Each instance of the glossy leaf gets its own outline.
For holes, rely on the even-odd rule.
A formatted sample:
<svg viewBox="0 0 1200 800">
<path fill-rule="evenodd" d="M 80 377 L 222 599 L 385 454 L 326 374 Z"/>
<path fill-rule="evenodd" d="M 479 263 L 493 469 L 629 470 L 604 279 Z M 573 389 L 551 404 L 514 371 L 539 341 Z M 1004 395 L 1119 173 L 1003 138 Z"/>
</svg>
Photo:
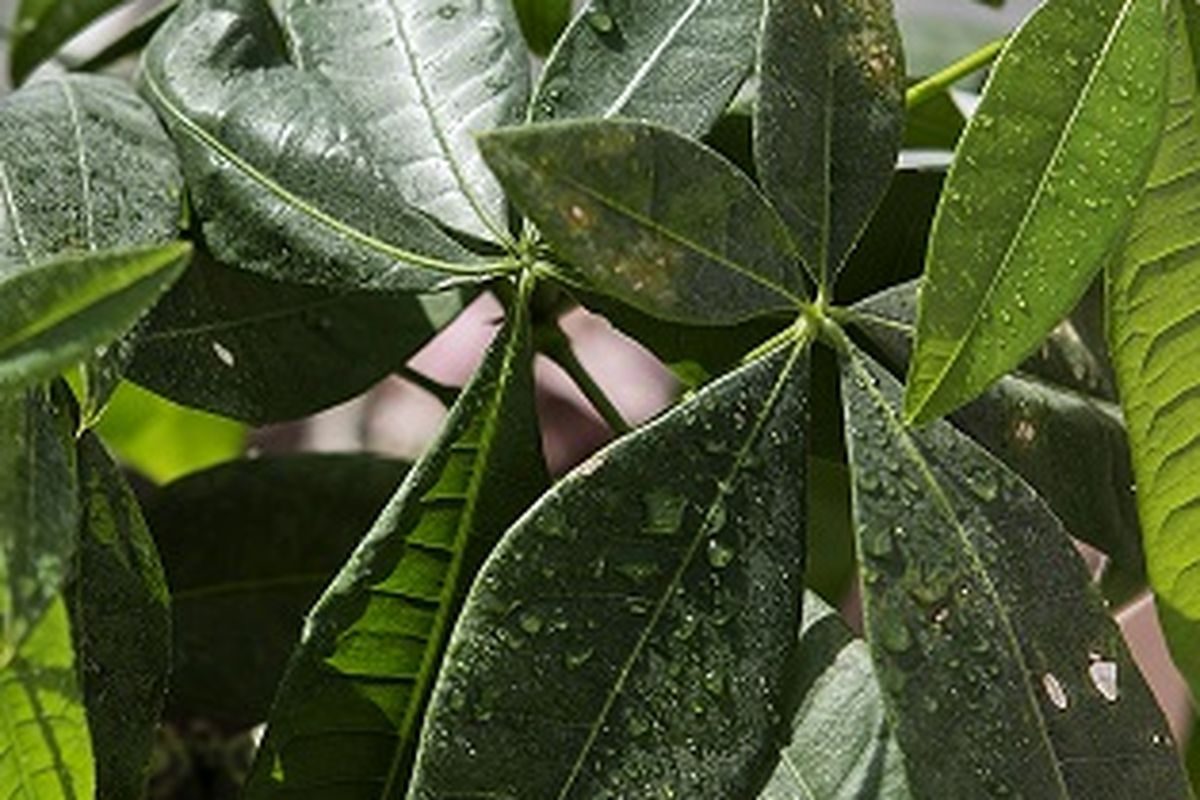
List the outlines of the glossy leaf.
<svg viewBox="0 0 1200 800">
<path fill-rule="evenodd" d="M 125 58 L 141 51 L 149 41 L 152 36 L 178 6 L 177 0 L 167 0 L 148 12 L 135 23 L 127 28 L 119 37 L 91 56 L 71 68 L 76 71 L 91 72 L 103 69 Z"/>
<path fill-rule="evenodd" d="M 525 40 L 531 51 L 540 56 L 545 57 L 554 45 L 570 20 L 572 4 L 570 0 L 512 0 Z"/>
<path fill-rule="evenodd" d="M 68 614 L 61 598 L 55 598 L 13 660 L 0 668 L 0 795 L 13 800 L 42 800 L 46 798 L 90 798 L 94 796 L 95 783 L 89 735 L 72 643 Z"/>
<path fill-rule="evenodd" d="M 78 452 L 79 482 L 82 500 L 81 531 L 76 574 L 69 597 L 76 653 L 84 669 L 80 670 L 96 767 L 97 797 L 136 798 L 144 796 L 155 738 L 165 698 L 170 660 L 170 612 L 167 586 L 155 547 L 143 520 L 135 497 L 100 441 L 89 432 L 80 440 Z"/>
<path fill-rule="evenodd" d="M 516 202 L 570 266 L 564 276 L 663 319 L 694 324 L 726 324 L 793 307 L 801 299 L 803 280 L 783 223 L 748 178 L 706 147 L 664 128 L 628 121 L 583 121 L 508 129 L 485 136 L 480 142 L 486 159 Z"/>
<path fill-rule="evenodd" d="M 789 0 L 767 0 L 759 53 L 759 90 L 754 129 L 755 158 L 762 187 L 788 223 L 808 269 L 819 286 L 829 286 L 887 189 L 903 133 L 905 71 L 899 32 L 892 14 L 891 0 L 817 0 L 808 4 Z"/>
<path fill-rule="evenodd" d="M 414 468 L 308 616 L 301 639 L 276 696 L 248 788 L 248 798 L 309 794 L 340 785 L 349 797 L 388 798 L 403 794 L 423 712 L 455 614 L 477 569 L 508 524 L 541 492 L 547 482 L 533 410 L 532 341 L 528 307 L 532 281 L 525 277 L 504 325 L 479 371 L 457 401 L 434 444 Z"/>
<path fill-rule="evenodd" d="M 1144 195 L 1123 248 L 1108 270 L 1110 342 L 1129 433 L 1149 577 L 1175 661 L 1194 689 L 1200 686 L 1200 551 L 1194 531 L 1200 508 L 1196 477 L 1200 464 L 1200 440 L 1196 432 L 1200 409 L 1200 372 L 1195 355 L 1200 351 L 1200 317 L 1196 304 L 1196 288 L 1200 275 L 1200 251 L 1192 217 L 1200 206 L 1200 132 L 1195 117 L 1198 98 L 1195 66 L 1177 3 L 1173 3 L 1171 107 L 1166 133 Z"/>
<path fill-rule="evenodd" d="M 303 618 L 403 478 L 404 464 L 368 456 L 303 455 L 237 461 L 185 477 L 150 495 L 145 506 L 146 519 L 155 536 L 172 589 L 174 655 L 169 712 L 174 718 L 208 718 L 233 730 L 249 728 L 265 720 L 273 694 L 300 633 Z"/>
<path fill-rule="evenodd" d="M 158 304 L 137 332 L 133 359 L 127 371 L 130 379 L 176 402 L 258 424 L 307 416 L 359 394 L 407 361 L 463 308 L 459 292 L 422 296 L 359 292 L 341 293 L 310 286 L 282 283 L 219 264 L 202 252 L 172 291 Z"/>
<path fill-rule="evenodd" d="M 914 795 L 933 797 L 1025 796 L 1042 798 L 1187 797 L 1189 792 L 1167 725 L 1060 522 L 1026 483 L 942 420 L 919 431 L 901 422 L 901 386 L 884 368 L 851 349 L 844 368 L 843 393 L 847 415 L 847 442 L 854 479 L 854 512 L 862 564 L 865 626 Z"/>
<path fill-rule="evenodd" d="M 1121 235 L 1154 156 L 1165 109 L 1166 54 L 1162 0 L 1056 0 L 1037 10 L 1005 49 L 958 150 L 935 221 L 919 309 L 916 353 L 910 369 L 905 409 L 907 419 L 925 422 L 956 409 L 1022 361 L 1079 300 Z"/>
<path fill-rule="evenodd" d="M 122 0 L 19 0 L 9 42 L 9 66 L 13 84 L 21 84 L 38 65 L 49 59 L 70 39 L 99 17 L 121 4 Z"/>
<path fill-rule="evenodd" d="M 944 92 L 934 96 L 917 107 L 908 110 L 903 140 L 904 147 L 916 149 L 954 150 L 965 128 L 966 118 L 949 92 Z"/>
<path fill-rule="evenodd" d="M 534 120 L 605 117 L 625 117 L 661 123 L 689 135 L 699 135 L 711 126 L 753 66 L 754 44 L 760 22 L 762 0 L 590 0 L 568 29 L 545 65 L 530 111 Z"/>
<path fill-rule="evenodd" d="M 409 798 L 508 797 L 566 798 L 675 796 L 698 799 L 744 797 L 763 781 L 762 769 L 777 751 L 785 663 L 794 646 L 803 573 L 804 486 L 807 376 L 805 346 L 797 343 L 782 346 L 706 387 L 686 402 L 595 455 L 556 485 L 511 528 L 478 577 L 455 630 L 430 708 Z"/>
<path fill-rule="evenodd" d="M 278 27 L 265 0 L 186 0 L 153 37 L 143 56 L 142 90 L 164 119 L 177 144 L 194 206 L 208 245 L 221 261 L 280 279 L 346 289 L 428 290 L 450 274 L 475 273 L 477 260 L 430 219 L 403 201 L 404 192 L 378 166 L 378 156 L 350 102 L 331 90 L 324 77 L 295 68 L 285 57 Z"/>
<path fill-rule="evenodd" d="M 834 609 L 810 591 L 804 596 L 804 614 L 797 651 L 797 663 L 790 681 L 802 700 L 792 720 L 791 737 L 758 800 L 858 800 L 865 797 L 903 800 L 909 796 L 902 759 L 886 720 L 883 694 L 876 677 L 866 643 L 856 639 Z"/>
<path fill-rule="evenodd" d="M 473 136 L 519 120 L 528 103 L 530 69 L 512 0 L 350 0 L 316 3 L 306 0 L 284 0 L 280 19 L 293 63 L 304 72 L 320 74 L 354 112 L 356 123 L 371 142 L 376 156 L 374 166 L 386 173 L 408 203 L 453 227 L 485 239 L 506 239 L 507 211 L 503 192 L 482 161 Z"/>
</svg>

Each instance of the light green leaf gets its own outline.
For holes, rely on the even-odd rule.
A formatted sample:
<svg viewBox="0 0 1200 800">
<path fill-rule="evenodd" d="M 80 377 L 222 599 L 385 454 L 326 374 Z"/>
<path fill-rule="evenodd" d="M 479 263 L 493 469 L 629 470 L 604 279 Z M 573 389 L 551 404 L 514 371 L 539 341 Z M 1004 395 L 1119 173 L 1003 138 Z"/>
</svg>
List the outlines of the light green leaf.
<svg viewBox="0 0 1200 800">
<path fill-rule="evenodd" d="M 1161 132 L 1165 107 L 1166 45 L 1162 0 L 1051 0 L 1034 13 L 1006 47 L 957 152 L 935 221 L 919 308 L 916 352 L 910 368 L 905 406 L 906 419 L 925 422 L 958 408 L 1024 359 L 1079 300 L 1123 232 L 1151 164 Z"/>
<path fill-rule="evenodd" d="M 903 133 L 905 73 L 901 43 L 889 0 L 817 0 L 800 4 L 792 0 L 767 0 L 759 53 L 759 90 L 754 129 L 755 158 L 762 186 L 790 227 L 808 269 L 819 286 L 829 286 L 888 187 Z"/>
<path fill-rule="evenodd" d="M 763 780 L 762 768 L 777 752 L 785 663 L 794 647 L 804 567 L 804 484 L 807 393 L 806 346 L 794 341 L 714 382 L 681 405 L 601 451 L 562 480 L 510 529 L 476 581 L 452 638 L 427 718 L 409 797 L 415 800 L 454 797 L 590 798 L 678 797 L 699 800 L 749 796 Z"/>
<path fill-rule="evenodd" d="M 901 386 L 884 368 L 852 349 L 846 353 L 843 382 L 847 443 L 854 480 L 853 502 L 862 566 L 865 626 L 914 795 L 939 798 L 1013 796 L 1090 800 L 1111 795 L 1120 786 L 1120 796 L 1186 798 L 1189 794 L 1169 728 L 1061 524 L 1026 483 L 943 420 L 916 431 L 901 420 Z"/>
<path fill-rule="evenodd" d="M 96 767 L 97 798 L 139 798 L 144 795 L 157 729 L 164 704 L 170 660 L 170 615 L 168 591 L 161 564 L 134 495 L 96 435 L 85 433 L 78 447 L 79 483 L 82 500 L 82 527 L 74 583 L 67 594 L 76 650 L 84 669 L 80 670 Z"/>
<path fill-rule="evenodd" d="M 727 324 L 796 306 L 803 296 L 803 278 L 781 220 L 747 177 L 708 148 L 664 128 L 635 122 L 590 120 L 504 129 L 481 139 L 484 156 L 516 202 L 570 266 L 563 276 L 666 320 L 696 324 Z"/>
<path fill-rule="evenodd" d="M 37 66 L 51 57 L 70 39 L 99 17 L 121 4 L 124 0 L 20 0 L 8 43 L 10 72 L 14 86 L 21 84 Z"/>
<path fill-rule="evenodd" d="M 68 613 L 61 598 L 56 598 L 38 622 L 14 659 L 0 670 L 0 795 L 11 800 L 43 800 L 47 798 L 92 798 L 95 786 L 90 740 L 72 645 Z"/>
<path fill-rule="evenodd" d="M 762 0 L 590 0 L 584 11 L 575 18 L 545 65 L 531 108 L 533 120 L 605 117 L 635 118 L 667 125 L 685 134 L 698 135 L 706 131 L 729 104 L 733 95 L 753 66 L 754 46 L 762 11 Z"/>
<path fill-rule="evenodd" d="M 532 341 L 528 305 L 533 281 L 526 276 L 515 296 L 508 318 L 481 367 L 452 409 L 435 443 L 413 470 L 308 616 L 303 634 L 273 703 L 266 734 L 248 784 L 248 798 L 312 795 L 340 785 L 348 798 L 393 798 L 403 795 L 424 710 L 453 621 L 476 570 L 509 523 L 541 492 L 547 482 L 533 410 Z"/>
<path fill-rule="evenodd" d="M 531 51 L 540 56 L 545 57 L 557 41 L 570 19 L 572 5 L 571 0 L 511 0 L 516 11 L 523 35 Z"/>
</svg>

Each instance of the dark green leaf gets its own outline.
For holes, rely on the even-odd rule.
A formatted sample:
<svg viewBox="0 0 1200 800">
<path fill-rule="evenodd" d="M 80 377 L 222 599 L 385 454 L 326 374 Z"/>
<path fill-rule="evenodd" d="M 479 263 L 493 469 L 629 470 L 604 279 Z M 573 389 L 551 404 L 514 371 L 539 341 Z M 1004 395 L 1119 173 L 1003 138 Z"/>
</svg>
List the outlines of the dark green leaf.
<svg viewBox="0 0 1200 800">
<path fill-rule="evenodd" d="M 785 662 L 795 643 L 803 573 L 804 489 L 807 369 L 804 343 L 784 345 L 700 391 L 695 397 L 595 455 L 556 485 L 507 534 L 476 581 L 451 641 L 426 722 L 409 798 L 486 797 L 557 798 L 634 797 L 727 798 L 746 796 L 760 786 L 777 752 Z"/>
<path fill-rule="evenodd" d="M 532 280 L 525 277 L 504 325 L 479 371 L 457 401 L 439 435 L 308 616 L 303 634 L 276 697 L 248 788 L 248 798 L 312 795 L 337 784 L 348 798 L 394 798 L 403 794 L 424 710 L 455 615 L 478 567 L 504 530 L 542 490 L 547 482 L 533 410 L 532 339 L 528 308 Z"/>
<path fill-rule="evenodd" d="M 144 795 L 157 728 L 165 697 L 170 660 L 170 613 L 167 587 L 158 555 L 131 490 L 99 440 L 89 432 L 80 440 L 78 452 L 79 484 L 82 499 L 81 532 L 75 579 L 68 596 L 96 767 L 97 798 L 139 798 Z"/>
<path fill-rule="evenodd" d="M 759 92 L 755 122 L 755 154 L 760 182 L 790 227 L 806 266 L 819 286 L 828 287 L 887 189 L 903 133 L 905 73 L 901 43 L 890 0 L 767 0 L 759 57 Z"/>
<path fill-rule="evenodd" d="M 221 265 L 201 251 L 185 275 L 139 327 L 128 378 L 178 402 L 258 424 L 306 416 L 357 395 L 405 362 L 462 309 L 462 297 L 454 291 L 421 297 L 363 292 L 339 293 L 315 287 L 279 282 Z"/>
<path fill-rule="evenodd" d="M 142 50 L 153 35 L 178 6 L 177 0 L 167 0 L 148 13 L 122 33 L 120 37 L 87 59 L 72 66 L 73 70 L 86 72 L 97 71 L 109 66 L 123 58 L 130 56 Z"/>
<path fill-rule="evenodd" d="M 917 107 L 908 111 L 903 140 L 904 147 L 918 149 L 954 150 L 965 128 L 966 119 L 948 91 L 931 98 Z"/>
<path fill-rule="evenodd" d="M 14 84 L 23 83 L 33 69 L 51 57 L 70 39 L 99 17 L 121 4 L 124 0 L 20 0 L 8 44 L 10 73 Z"/>
<path fill-rule="evenodd" d="M 169 712 L 177 718 L 202 717 L 239 730 L 264 721 L 287 659 L 299 637 L 303 617 L 403 478 L 403 464 L 364 456 L 306 455 L 238 461 L 188 476 L 152 494 L 145 506 L 146 518 L 160 548 L 172 590 L 175 648 Z"/>
<path fill-rule="evenodd" d="M 815 446 L 810 442 L 806 491 L 808 505 L 806 587 L 832 602 L 840 601 L 850 588 L 855 571 L 850 506 L 849 474 L 843 461 L 834 461 L 811 453 Z M 814 416 L 818 421 L 823 414 L 814 404 Z M 837 404 L 832 404 L 832 412 L 837 414 Z"/>
<path fill-rule="evenodd" d="M 553 47 L 569 21 L 571 13 L 572 0 L 512 0 L 517 14 L 524 37 L 531 51 L 540 56 L 545 57 Z"/>
<path fill-rule="evenodd" d="M 480 142 L 486 159 L 511 195 L 570 266 L 567 277 L 663 319 L 694 324 L 728 324 L 792 307 L 801 301 L 803 279 L 781 220 L 746 176 L 708 148 L 667 129 L 630 121 L 580 121 L 508 129 L 486 135 Z"/>
<path fill-rule="evenodd" d="M 856 528 L 862 563 L 865 624 L 914 795 L 937 798 L 1020 796 L 1033 798 L 1188 797 L 1188 791 L 1169 729 L 1060 522 L 1026 483 L 943 420 L 918 431 L 904 426 L 901 417 L 902 386 L 883 368 L 853 349 L 846 354 L 843 382 Z"/>
<path fill-rule="evenodd" d="M 593 117 L 625 117 L 657 122 L 694 136 L 704 132 L 724 109 L 753 65 L 755 39 L 761 18 L 761 0 L 590 0 L 584 11 L 575 18 L 545 66 L 533 102 L 531 116 L 536 120 Z"/>
<path fill-rule="evenodd" d="M 956 409 L 1021 362 L 1080 299 L 1122 233 L 1155 154 L 1166 106 L 1166 45 L 1162 0 L 1057 0 L 1041 6 L 1006 47 L 959 148 L 935 222 L 920 305 L 916 351 L 910 369 L 905 409 L 908 420 L 928 421 Z"/>
</svg>

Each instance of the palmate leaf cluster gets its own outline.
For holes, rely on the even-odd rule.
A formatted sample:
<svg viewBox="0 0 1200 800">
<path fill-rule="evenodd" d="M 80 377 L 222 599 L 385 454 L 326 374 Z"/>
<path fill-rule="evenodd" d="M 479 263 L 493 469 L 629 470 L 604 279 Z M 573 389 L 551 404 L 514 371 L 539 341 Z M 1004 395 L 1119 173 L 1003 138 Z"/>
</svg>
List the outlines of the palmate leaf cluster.
<svg viewBox="0 0 1200 800">
<path fill-rule="evenodd" d="M 142 49 L 136 85 L 80 73 L 31 82 L 0 103 L 0 797 L 141 797 L 162 715 L 204 715 L 241 727 L 267 723 L 244 789 L 246 797 L 463 798 L 1190 797 L 1172 734 L 1109 613 L 1148 584 L 1155 591 L 1178 666 L 1200 685 L 1200 599 L 1191 524 L 1200 507 L 1197 264 L 1197 6 L 1181 0 L 1047 0 L 1004 44 L 979 106 L 966 124 L 937 76 L 911 89 L 890 0 L 595 0 L 569 22 L 568 3 L 443 0 L 187 0 L 157 12 L 86 66 Z M 492 342 L 425 453 L 411 466 L 355 455 L 238 460 L 135 496 L 95 430 L 123 378 L 185 404 L 254 424 L 296 418 L 349 398 L 401 365 L 475 295 L 487 290 L 504 308 Z M 690 389 L 679 402 L 552 483 L 543 460 L 534 400 L 534 356 L 566 347 L 554 315 L 568 296 L 602 312 L 675 368 Z M 812 590 L 829 506 L 849 491 L 863 638 Z M 18 80 L 109 4 L 22 2 L 12 48 Z M 958 145 L 948 175 L 896 165 L 902 149 Z M 1106 554 L 1104 577 L 1094 582 L 1071 537 Z M 548 55 L 534 81 L 529 52 Z"/>
</svg>

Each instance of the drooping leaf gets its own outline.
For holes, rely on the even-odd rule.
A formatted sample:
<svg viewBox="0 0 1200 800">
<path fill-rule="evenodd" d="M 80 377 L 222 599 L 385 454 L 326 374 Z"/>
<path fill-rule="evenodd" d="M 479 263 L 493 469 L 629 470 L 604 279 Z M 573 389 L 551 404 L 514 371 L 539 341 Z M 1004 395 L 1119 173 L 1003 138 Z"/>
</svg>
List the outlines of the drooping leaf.
<svg viewBox="0 0 1200 800">
<path fill-rule="evenodd" d="M 415 467 L 308 616 L 301 639 L 276 696 L 247 790 L 250 799 L 320 792 L 331 786 L 341 786 L 348 797 L 399 798 L 405 789 L 422 716 L 453 620 L 476 570 L 509 523 L 541 492 L 547 482 L 533 410 L 532 339 L 528 308 L 532 280 L 526 276 L 485 361 L 452 409 L 435 443 Z"/>
<path fill-rule="evenodd" d="M 544 58 L 549 53 L 570 20 L 572 4 L 570 0 L 512 0 L 525 39 L 531 51 Z"/>
<path fill-rule="evenodd" d="M 790 342 L 706 387 L 690 400 L 596 454 L 548 492 L 505 536 L 477 579 L 454 633 L 423 731 L 410 798 L 487 797 L 559 798 L 630 797 L 732 798 L 757 790 L 778 750 L 777 726 L 785 711 L 780 682 L 795 641 L 804 564 L 804 487 L 807 371 L 805 345 Z"/>
<path fill-rule="evenodd" d="M 862 562 L 865 626 L 914 795 L 925 797 L 985 797 L 1092 798 L 1114 796 L 1185 797 L 1189 794 L 1168 726 L 1061 524 L 1026 483 L 943 420 L 917 431 L 902 424 L 902 386 L 882 367 L 852 348 L 846 354 L 843 383 L 856 529 Z"/>
<path fill-rule="evenodd" d="M 219 264 L 201 250 L 182 279 L 159 303 L 136 333 L 135 352 L 127 372 L 130 379 L 176 402 L 258 424 L 306 416 L 357 395 L 404 363 L 462 309 L 462 297 L 455 291 L 426 296 L 357 292 L 343 293 L 272 280 Z"/>
<path fill-rule="evenodd" d="M 72 644 L 68 612 L 60 597 L 56 597 L 13 659 L 0 669 L 0 795 L 11 800 L 42 800 L 46 798 L 90 798 L 94 796 L 95 782 L 90 740 Z"/>
<path fill-rule="evenodd" d="M 931 98 L 914 109 L 909 109 L 906 116 L 903 144 L 905 148 L 919 149 L 954 150 L 966 126 L 966 118 L 949 92 L 944 92 Z"/>
<path fill-rule="evenodd" d="M 377 168 L 386 173 L 408 203 L 453 227 L 483 239 L 507 240 L 507 212 L 503 191 L 482 161 L 473 136 L 519 120 L 529 101 L 530 66 L 511 0 L 345 0 L 318 4 L 305 0 L 284 0 L 281 11 L 284 34 L 294 64 L 306 72 L 320 74 L 354 112 L 356 122 L 373 145 Z"/>
<path fill-rule="evenodd" d="M 797 664 L 788 680 L 801 699 L 791 724 L 791 739 L 780 755 L 780 761 L 758 800 L 859 800 L 864 797 L 903 800 L 910 797 L 901 756 L 885 717 L 884 701 L 865 642 L 856 639 L 834 609 L 812 592 L 805 593 L 803 620 L 797 651 Z"/>
<path fill-rule="evenodd" d="M 65 43 L 99 17 L 121 4 L 124 0 L 20 0 L 8 42 L 9 70 L 14 85 L 20 85 L 38 65 L 52 57 Z"/>
<path fill-rule="evenodd" d="M 1195 62 L 1177 2 L 1172 4 L 1172 67 L 1170 115 L 1161 148 L 1123 248 L 1108 270 L 1109 337 L 1129 433 L 1148 571 L 1172 654 L 1194 691 L 1200 690 L 1200 553 L 1194 530 L 1200 515 L 1200 491 L 1195 477 L 1200 466 L 1200 438 L 1197 426 L 1200 410 L 1200 372 L 1196 357 L 1200 350 L 1200 324 L 1196 288 L 1200 279 L 1200 243 L 1191 220 L 1200 206 L 1200 133 L 1196 119 L 1198 95 Z"/>
<path fill-rule="evenodd" d="M 68 596 L 76 654 L 82 666 L 80 671 L 96 768 L 97 798 L 139 798 L 144 795 L 158 723 L 164 704 L 170 660 L 170 613 L 167 587 L 155 547 L 132 492 L 98 438 L 86 432 L 78 446 L 79 485 L 82 497 L 81 530 L 76 574 Z"/>
<path fill-rule="evenodd" d="M 265 0 L 186 0 L 153 37 L 144 54 L 141 77 L 144 93 L 166 122 L 178 146 L 191 197 L 208 245 L 221 261 L 287 281 L 319 284 L 340 289 L 428 290 L 450 274 L 475 273 L 479 261 L 426 216 L 406 203 L 394 179 L 379 168 L 379 158 L 353 107 L 318 74 L 305 72 L 288 62 L 278 26 Z"/>
<path fill-rule="evenodd" d="M 957 408 L 1022 361 L 1079 300 L 1123 232 L 1156 151 L 1165 112 L 1166 44 L 1162 0 L 1055 0 L 1037 10 L 1006 47 L 957 152 L 935 221 L 919 309 L 916 351 L 910 369 L 905 407 L 908 420 L 929 421 Z"/>
<path fill-rule="evenodd" d="M 805 264 L 819 286 L 828 287 L 887 189 L 903 133 L 905 73 L 900 36 L 893 17 L 891 0 L 817 0 L 807 4 L 791 0 L 767 0 L 759 53 L 759 90 L 754 129 L 755 158 L 761 183 L 790 227 Z"/>
<path fill-rule="evenodd" d="M 685 134 L 698 135 L 706 131 L 724 109 L 753 65 L 754 45 L 760 22 L 762 0 L 590 0 L 583 12 L 574 19 L 545 66 L 530 111 L 534 120 L 604 117 L 636 118 L 669 126 Z"/>
<path fill-rule="evenodd" d="M 236 461 L 185 477 L 150 495 L 145 506 L 146 519 L 159 547 L 172 591 L 174 650 L 169 713 L 177 718 L 203 717 L 237 730 L 263 722 L 289 655 L 298 640 L 304 615 L 402 480 L 404 464 L 367 456 L 304 455 Z"/>
<path fill-rule="evenodd" d="M 0 518 L 0 667 L 6 664 L 60 592 L 68 577 L 75 548 L 79 513 L 76 492 L 75 456 L 72 438 L 76 424 L 67 388 L 58 382 L 50 389 L 39 387 L 12 394 L 0 394 Z"/>
<path fill-rule="evenodd" d="M 692 324 L 726 324 L 793 307 L 804 293 L 802 275 L 781 220 L 747 177 L 706 147 L 664 128 L 637 122 L 592 120 L 513 128 L 489 134 L 480 141 L 486 159 L 516 202 L 569 264 L 563 275 L 663 319 Z"/>
</svg>

